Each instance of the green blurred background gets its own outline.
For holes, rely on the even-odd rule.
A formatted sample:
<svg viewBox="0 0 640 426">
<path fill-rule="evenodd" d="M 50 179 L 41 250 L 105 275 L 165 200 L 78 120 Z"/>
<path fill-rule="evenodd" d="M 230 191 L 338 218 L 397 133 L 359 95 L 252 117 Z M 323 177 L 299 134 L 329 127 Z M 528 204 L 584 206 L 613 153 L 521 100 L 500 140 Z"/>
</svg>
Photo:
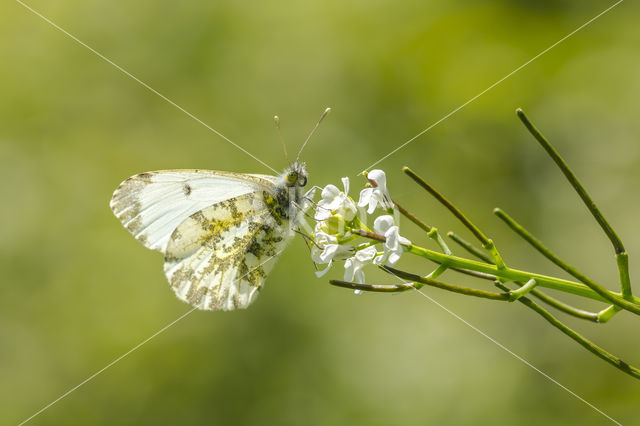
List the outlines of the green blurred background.
<svg viewBox="0 0 640 426">
<path fill-rule="evenodd" d="M 326 106 L 334 109 L 304 153 L 313 184 L 338 183 L 341 176 L 352 176 L 354 192 L 361 186 L 357 173 L 612 4 L 604 1 L 366 1 L 182 2 L 141 0 L 136 2 L 31 0 L 30 5 L 275 168 L 286 166 L 271 116 L 278 113 L 290 151 L 295 151 Z M 108 205 L 112 191 L 124 178 L 142 171 L 171 168 L 203 168 L 259 173 L 270 171 L 11 0 L 0 4 L 0 266 L 0 424 L 18 423 L 188 310 L 167 287 L 160 254 L 143 249 L 114 218 Z M 432 424 L 608 424 L 602 416 L 418 294 L 357 296 L 315 277 L 304 243 L 297 238 L 279 261 L 258 301 L 249 310 L 225 313 L 195 312 L 33 420 L 32 425 L 87 424 L 391 425 Z M 387 172 L 392 195 L 431 224 L 467 235 L 443 209 L 400 174 L 401 165 L 411 165 L 458 204 L 497 241 L 508 263 L 519 268 L 565 276 L 508 231 L 491 214 L 492 207 L 502 206 L 569 261 L 615 289 L 618 277 L 609 243 L 565 181 L 515 117 L 514 108 L 522 106 L 568 160 L 624 240 L 631 255 L 632 279 L 640 269 L 640 124 L 637 107 L 640 96 L 639 5 L 625 2 L 379 165 Z M 430 295 L 622 423 L 638 422 L 640 383 L 600 361 L 520 305 L 474 300 L 427 288 Z M 635 365 L 640 364 L 639 319 L 624 312 L 603 327 L 566 320 L 592 339 Z M 425 273 L 432 266 L 405 258 L 400 266 Z M 402 234 L 429 246 L 419 230 L 407 223 Z M 369 273 L 372 282 L 393 282 L 393 278 Z M 449 281 L 468 282 L 448 273 Z M 340 265 L 329 275 L 341 277 Z"/>
</svg>

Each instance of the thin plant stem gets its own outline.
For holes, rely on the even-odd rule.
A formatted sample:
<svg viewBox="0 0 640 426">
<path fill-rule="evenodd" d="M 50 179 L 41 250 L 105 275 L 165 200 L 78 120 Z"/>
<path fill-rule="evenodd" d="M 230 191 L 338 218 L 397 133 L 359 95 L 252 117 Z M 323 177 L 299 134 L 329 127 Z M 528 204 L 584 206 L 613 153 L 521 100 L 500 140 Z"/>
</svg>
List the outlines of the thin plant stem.
<svg viewBox="0 0 640 426">
<path fill-rule="evenodd" d="M 354 229 L 350 228 L 348 229 L 352 234 L 371 239 L 375 240 L 379 242 L 385 242 L 386 238 L 382 235 L 373 232 L 360 229 Z"/>
<path fill-rule="evenodd" d="M 395 292 L 402 292 L 414 288 L 414 286 L 410 284 L 386 285 L 380 285 L 364 284 L 339 280 L 330 280 L 329 283 L 335 286 L 357 290 L 372 292 L 382 292 L 386 293 Z"/>
<path fill-rule="evenodd" d="M 600 301 L 606 301 L 606 299 L 590 288 L 586 285 L 558 278 L 551 277 L 540 274 L 518 270 L 511 268 L 500 269 L 496 266 L 485 263 L 458 257 L 452 255 L 448 256 L 439 252 L 420 247 L 412 244 L 404 247 L 411 253 L 439 263 L 446 263 L 450 267 L 457 267 L 495 275 L 500 278 L 510 281 L 527 281 L 532 278 L 536 280 L 539 286 L 554 289 Z M 640 308 L 640 299 L 634 296 L 633 303 L 637 303 Z M 610 293 L 620 299 L 623 300 L 618 293 Z"/>
<path fill-rule="evenodd" d="M 572 306 L 558 300 L 534 288 L 530 293 L 545 303 L 559 310 L 575 317 L 595 322 L 603 322 L 598 319 L 599 313 L 586 311 Z M 483 252 L 459 236 L 452 232 L 448 232 L 448 236 L 471 254 L 488 263 L 492 263 L 491 259 Z M 477 276 L 480 278 L 495 280 L 494 276 L 487 274 L 482 274 L 485 276 Z M 521 286 L 525 284 L 521 282 L 515 281 L 514 284 Z M 463 273 L 467 273 L 461 270 L 459 271 Z M 480 274 L 474 271 L 473 271 L 475 274 Z"/>
<path fill-rule="evenodd" d="M 497 278 L 493 275 L 464 268 L 447 265 L 447 269 L 451 269 L 458 272 L 468 275 L 483 279 L 491 280 L 492 281 Z M 349 228 L 350 232 L 355 235 L 367 238 L 380 242 L 385 242 L 386 238 L 382 235 L 378 234 L 368 231 L 357 229 Z M 435 259 L 428 259 L 439 265 L 443 265 L 445 263 L 443 261 L 439 261 Z"/>
<path fill-rule="evenodd" d="M 415 283 L 419 283 L 446 290 L 457 293 L 483 298 L 497 300 L 501 300 L 505 301 L 509 300 L 510 295 L 507 293 L 499 293 L 491 292 L 460 286 L 449 284 L 425 277 L 386 266 L 382 266 L 382 269 L 389 273 L 398 277 Z M 418 288 L 423 287 L 416 284 L 413 286 L 418 289 Z"/>
<path fill-rule="evenodd" d="M 550 313 L 527 297 L 522 297 L 517 300 L 540 315 L 552 325 L 598 357 L 604 360 L 620 370 L 636 378 L 640 378 L 640 370 L 630 365 L 624 361 L 601 348 L 572 329 L 567 326 L 557 319 Z M 503 290 L 509 290 L 497 281 L 496 286 Z"/>
<path fill-rule="evenodd" d="M 629 273 L 628 262 L 628 253 L 621 253 L 616 255 L 620 279 L 621 287 L 622 294 L 625 299 L 632 300 L 632 292 Z"/>
<path fill-rule="evenodd" d="M 494 275 L 499 279 L 501 278 L 508 281 L 521 282 L 534 278 L 539 286 L 553 289 L 596 300 L 605 302 L 608 300 L 589 287 L 583 284 L 567 280 L 519 270 L 511 268 L 500 269 L 495 265 L 463 258 L 452 255 L 448 255 L 411 244 L 404 247 L 411 253 L 441 264 L 445 264 L 450 268 L 457 268 L 474 271 L 482 273 Z M 354 234 L 381 242 L 386 242 L 384 236 L 367 231 L 355 229 L 349 229 Z M 625 302 L 635 308 L 640 310 L 640 299 L 632 295 L 633 299 L 629 302 Z M 624 301 L 618 293 L 609 292 L 616 298 Z"/>
<path fill-rule="evenodd" d="M 453 267 L 451 267 L 447 268 L 456 272 L 477 278 L 491 281 L 495 281 L 496 277 L 493 275 L 466 269 Z"/>
<path fill-rule="evenodd" d="M 582 200 L 595 219 L 612 243 L 615 253 L 619 271 L 621 291 L 624 298 L 631 301 L 632 293 L 628 265 L 628 255 L 621 240 L 576 176 L 565 161 L 555 149 L 548 141 L 528 119 L 522 109 L 518 108 L 516 111 L 518 117 L 529 131 L 553 160 L 560 169 Z"/>
<path fill-rule="evenodd" d="M 502 220 L 515 232 L 524 239 L 538 251 L 548 259 L 571 275 L 582 282 L 606 300 L 629 311 L 640 315 L 640 305 L 636 304 L 634 299 L 628 300 L 623 298 L 619 295 L 608 290 L 597 283 L 572 266 L 563 261 L 546 247 L 522 226 L 500 209 L 496 208 L 493 212 Z"/>
<path fill-rule="evenodd" d="M 515 290 L 510 291 L 510 297 L 509 301 L 515 301 L 534 290 L 534 289 L 537 284 L 535 280 L 531 279 L 526 283 L 519 288 Z"/>
<path fill-rule="evenodd" d="M 440 235 L 437 229 L 438 228 L 432 228 L 431 231 L 427 234 L 429 238 L 433 239 L 440 247 L 444 253 L 448 255 L 453 254 L 444 240 Z"/>
<path fill-rule="evenodd" d="M 601 322 L 598 318 L 598 313 L 591 312 L 576 308 L 558 300 L 536 289 L 531 291 L 531 294 L 547 304 L 559 310 L 575 317 L 591 321 L 596 323 Z"/>
<path fill-rule="evenodd" d="M 453 232 L 449 232 L 447 235 L 454 241 L 458 244 L 468 252 L 479 259 L 487 263 L 494 264 L 490 257 L 480 250 Z"/>
<path fill-rule="evenodd" d="M 468 228 L 481 243 L 484 249 L 488 251 L 493 259 L 495 264 L 501 269 L 507 268 L 493 241 L 490 239 L 462 213 L 463 212 L 437 190 L 409 168 L 406 166 L 401 170 L 427 191 L 451 212 L 464 226 Z"/>
<path fill-rule="evenodd" d="M 464 224 L 483 245 L 487 244 L 489 240 L 480 229 L 473 224 L 460 210 L 428 183 L 409 168 L 405 166 L 402 171 L 427 191 L 442 204 L 457 218 Z"/>
<path fill-rule="evenodd" d="M 516 114 L 528 130 L 534 137 L 553 160 L 560 169 L 582 200 L 610 240 L 615 250 L 616 254 L 624 253 L 626 251 L 622 242 L 616 233 L 600 211 L 596 204 L 589 195 L 586 190 L 572 171 L 568 165 L 555 149 L 528 119 L 522 109 L 518 108 Z"/>
<path fill-rule="evenodd" d="M 433 228 L 422 221 L 414 215 L 407 210 L 401 205 L 395 201 L 393 201 L 394 205 L 397 207 L 401 214 L 402 214 L 419 227 L 423 230 L 428 233 Z"/>
</svg>

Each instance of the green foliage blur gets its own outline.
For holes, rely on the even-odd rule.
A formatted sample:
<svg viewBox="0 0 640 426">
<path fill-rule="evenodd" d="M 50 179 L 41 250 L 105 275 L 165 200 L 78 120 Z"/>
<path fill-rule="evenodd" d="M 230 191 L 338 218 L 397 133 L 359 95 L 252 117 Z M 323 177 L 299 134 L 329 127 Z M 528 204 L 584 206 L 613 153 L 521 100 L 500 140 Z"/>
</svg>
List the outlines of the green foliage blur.
<svg viewBox="0 0 640 426">
<path fill-rule="evenodd" d="M 272 118 L 279 114 L 290 153 L 294 153 L 326 106 L 334 109 L 304 152 L 312 184 L 323 186 L 350 175 L 354 195 L 362 185 L 358 173 L 612 4 L 601 1 L 322 1 L 139 1 L 135 2 L 26 0 L 29 5 L 273 167 L 281 170 L 286 164 Z M 0 3 L 0 414 L 0 424 L 17 424 L 190 309 L 175 298 L 163 275 L 161 255 L 142 248 L 113 216 L 108 206 L 112 191 L 124 179 L 138 172 L 171 168 L 202 168 L 266 174 L 270 171 L 15 2 Z M 194 312 L 31 421 L 32 425 L 476 425 L 601 425 L 608 420 L 420 295 L 357 295 L 316 278 L 304 241 L 296 239 L 277 264 L 257 302 L 245 312 Z M 428 223 L 472 238 L 435 202 L 400 173 L 401 166 L 410 165 L 455 202 L 497 243 L 507 263 L 515 267 L 565 277 L 491 216 L 492 207 L 501 206 L 568 261 L 614 289 L 618 286 L 613 252 L 607 240 L 559 172 L 515 117 L 514 109 L 521 106 L 570 163 L 621 236 L 630 253 L 632 280 L 640 278 L 640 121 L 637 116 L 640 91 L 638 4 L 626 1 L 378 165 L 387 172 L 392 196 Z M 637 422 L 640 383 L 592 356 L 521 305 L 471 299 L 426 288 L 428 294 L 623 424 Z M 605 326 L 566 320 L 584 334 L 632 364 L 640 364 L 639 318 L 624 311 Z M 431 248 L 421 231 L 406 222 L 402 234 Z M 406 257 L 398 266 L 427 273 L 432 266 Z M 394 280 L 373 270 L 368 276 L 376 284 Z M 442 280 L 469 284 L 467 280 L 449 272 Z M 340 264 L 328 276 L 341 278 Z"/>
</svg>

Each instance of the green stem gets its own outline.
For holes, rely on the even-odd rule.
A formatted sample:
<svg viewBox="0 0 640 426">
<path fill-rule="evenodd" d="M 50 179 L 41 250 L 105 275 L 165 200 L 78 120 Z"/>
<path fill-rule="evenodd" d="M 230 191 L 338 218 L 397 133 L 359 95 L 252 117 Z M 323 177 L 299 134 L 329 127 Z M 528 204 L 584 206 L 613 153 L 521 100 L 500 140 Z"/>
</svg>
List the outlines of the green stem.
<svg viewBox="0 0 640 426">
<path fill-rule="evenodd" d="M 514 301 L 518 300 L 528 293 L 535 289 L 536 284 L 537 286 L 536 280 L 532 279 L 519 288 L 515 290 L 510 291 L 510 296 L 509 301 Z"/>
<path fill-rule="evenodd" d="M 531 294 L 547 304 L 559 310 L 575 317 L 595 322 L 600 322 L 598 313 L 591 312 L 576 308 L 558 300 L 538 290 L 534 289 Z M 492 263 L 490 258 L 483 252 L 462 238 L 451 232 L 447 235 L 471 254 L 488 263 Z M 479 276 L 477 277 L 488 279 L 495 281 L 495 277 L 485 273 L 484 276 Z M 451 268 L 463 273 L 467 273 L 467 270 L 463 270 L 458 268 Z M 524 283 L 517 281 L 513 282 L 521 287 Z M 473 274 L 482 274 L 472 270 Z"/>
<path fill-rule="evenodd" d="M 399 204 L 397 202 L 393 201 L 394 205 L 397 207 L 401 214 L 402 214 L 423 230 L 427 232 L 431 231 L 432 227 L 423 222 L 422 221 Z"/>
<path fill-rule="evenodd" d="M 516 113 L 525 126 L 557 165 L 580 197 L 597 222 L 610 240 L 614 248 L 619 271 L 621 291 L 624 298 L 630 301 L 632 296 L 628 266 L 628 256 L 621 240 L 608 222 L 586 190 L 565 161 L 548 141 L 527 118 L 522 109 L 517 109 Z"/>
<path fill-rule="evenodd" d="M 580 296 L 602 301 L 607 300 L 586 285 L 562 279 L 514 269 L 508 267 L 504 269 L 500 269 L 493 265 L 468 259 L 462 258 L 452 255 L 447 255 L 431 250 L 414 245 L 410 245 L 405 247 L 411 253 L 428 259 L 438 263 L 446 263 L 449 267 L 453 267 L 475 271 L 489 274 L 511 281 L 520 281 L 525 282 L 534 277 L 539 286 L 562 291 Z M 633 307 L 640 310 L 640 299 L 634 296 L 632 301 L 626 303 L 634 303 Z M 619 294 L 615 293 L 610 293 L 622 300 Z"/>
<path fill-rule="evenodd" d="M 602 322 L 598 317 L 598 313 L 591 312 L 580 309 L 566 304 L 539 291 L 535 289 L 530 293 L 547 304 L 559 310 L 575 317 L 587 320 L 598 323 Z"/>
<path fill-rule="evenodd" d="M 480 250 L 453 232 L 449 232 L 447 235 L 454 241 L 458 244 L 468 252 L 474 256 L 487 263 L 493 263 L 490 257 Z"/>
<path fill-rule="evenodd" d="M 427 236 L 432 239 L 437 243 L 444 253 L 448 255 L 452 254 L 452 253 L 445 241 L 443 240 L 438 231 L 437 228 L 433 228 L 428 232 Z"/>
<path fill-rule="evenodd" d="M 483 245 L 487 244 L 489 240 L 460 210 L 428 183 L 409 168 L 405 166 L 401 170 L 427 191 L 442 204 L 457 218 L 474 234 Z"/>
<path fill-rule="evenodd" d="M 507 267 L 506 266 L 494 243 L 490 238 L 487 243 L 483 245 L 483 248 L 489 252 L 493 260 L 493 263 L 500 269 L 504 269 Z"/>
<path fill-rule="evenodd" d="M 563 261 L 546 247 L 523 227 L 500 209 L 496 208 L 493 212 L 507 224 L 510 228 L 533 246 L 538 251 L 555 264 L 585 284 L 605 300 L 613 304 L 640 315 L 640 306 L 633 302 L 637 300 L 630 295 L 628 300 L 623 298 L 618 294 L 611 292 L 591 279 L 575 268 Z"/>
<path fill-rule="evenodd" d="M 632 290 L 630 281 L 628 259 L 628 253 L 622 253 L 616 254 L 616 259 L 618 267 L 620 279 L 622 295 L 626 300 L 632 300 Z"/>
<path fill-rule="evenodd" d="M 392 285 L 380 285 L 362 284 L 353 282 L 349 282 L 338 280 L 329 280 L 330 284 L 341 287 L 355 290 L 359 290 L 373 292 L 383 292 L 387 293 L 392 292 L 402 292 L 414 288 L 414 286 L 410 284 Z"/>
<path fill-rule="evenodd" d="M 597 314 L 597 322 L 600 323 L 605 323 L 609 321 L 615 314 L 621 310 L 623 309 L 618 306 L 614 305 L 611 305 L 601 311 Z"/>
<path fill-rule="evenodd" d="M 640 378 L 640 370 L 628 364 L 624 361 L 601 348 L 572 329 L 563 324 L 550 313 L 527 297 L 521 297 L 519 301 L 540 315 L 551 324 L 565 334 L 595 355 L 635 378 Z M 496 285 L 503 290 L 509 290 L 501 284 L 497 283 Z"/>
<path fill-rule="evenodd" d="M 403 279 L 417 283 L 423 284 L 453 292 L 477 297 L 495 300 L 501 300 L 505 301 L 509 300 L 510 295 L 507 293 L 497 293 L 484 291 L 471 288 L 454 285 L 438 281 L 425 277 L 392 268 L 387 266 L 383 266 L 382 269 L 391 274 Z M 418 289 L 423 286 L 414 285 L 415 289 Z"/>
<path fill-rule="evenodd" d="M 578 179 L 564 160 L 555 149 L 548 141 L 527 118 L 522 109 L 518 108 L 516 111 L 517 115 L 529 131 L 553 160 L 557 165 L 583 201 L 586 206 L 610 240 L 617 255 L 625 252 L 624 245 L 616 233 L 610 225 Z"/>
</svg>

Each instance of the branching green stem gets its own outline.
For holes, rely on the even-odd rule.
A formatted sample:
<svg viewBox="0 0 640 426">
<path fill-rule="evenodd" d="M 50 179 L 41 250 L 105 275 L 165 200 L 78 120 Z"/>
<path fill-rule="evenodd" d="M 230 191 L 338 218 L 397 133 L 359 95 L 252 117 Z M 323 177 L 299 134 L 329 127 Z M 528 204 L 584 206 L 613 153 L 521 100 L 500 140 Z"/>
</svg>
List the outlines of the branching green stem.
<svg viewBox="0 0 640 426">
<path fill-rule="evenodd" d="M 428 233 L 430 230 L 431 232 L 432 227 L 423 222 L 418 218 L 407 210 L 401 205 L 399 204 L 395 201 L 393 201 L 394 205 L 397 207 L 401 214 L 402 214 L 423 230 Z"/>
<path fill-rule="evenodd" d="M 587 311 L 571 306 L 552 297 L 536 289 L 531 291 L 531 294 L 547 304 L 559 310 L 575 317 L 598 323 L 602 322 L 599 318 L 597 313 Z"/>
<path fill-rule="evenodd" d="M 565 334 L 591 352 L 595 355 L 609 363 L 624 372 L 636 378 L 640 378 L 640 370 L 628 364 L 624 361 L 601 348 L 572 329 L 568 327 L 558 320 L 550 313 L 527 297 L 521 297 L 519 301 L 540 315 L 551 324 Z M 503 290 L 509 290 L 498 282 L 496 286 Z"/>
<path fill-rule="evenodd" d="M 507 224 L 510 228 L 533 246 L 537 250 L 555 264 L 585 284 L 592 290 L 602 297 L 601 298 L 613 304 L 621 307 L 629 311 L 640 315 L 640 306 L 637 302 L 637 299 L 630 295 L 628 300 L 624 298 L 619 294 L 611 292 L 572 266 L 562 260 L 545 246 L 524 228 L 499 208 L 495 208 L 494 213 Z"/>
<path fill-rule="evenodd" d="M 453 232 L 449 232 L 447 235 L 454 241 L 458 244 L 468 252 L 479 259 L 487 263 L 493 263 L 490 257 L 480 250 Z"/>
<path fill-rule="evenodd" d="M 487 244 L 489 240 L 480 229 L 473 224 L 460 210 L 428 183 L 409 168 L 405 166 L 401 170 L 427 191 L 442 204 L 457 218 L 466 226 L 483 245 Z"/>
<path fill-rule="evenodd" d="M 518 116 L 525 126 L 557 165 L 580 197 L 597 222 L 610 240 L 614 248 L 620 277 L 620 284 L 623 297 L 628 300 L 631 300 L 632 292 L 630 281 L 628 265 L 628 255 L 620 238 L 608 222 L 586 190 L 565 161 L 548 141 L 527 118 L 523 111 L 520 108 L 516 110 Z"/>
<path fill-rule="evenodd" d="M 497 293 L 484 291 L 466 287 L 449 284 L 432 279 L 396 269 L 388 266 L 383 266 L 382 269 L 389 273 L 398 277 L 415 283 L 414 286 L 417 289 L 421 288 L 423 284 L 457 293 L 483 298 L 497 300 L 509 300 L 510 295 L 507 293 Z"/>
<path fill-rule="evenodd" d="M 518 108 L 516 114 L 526 127 L 557 165 L 583 201 L 598 223 L 610 240 L 617 255 L 625 252 L 624 245 L 616 233 L 605 218 L 586 190 L 564 160 L 555 149 L 548 141 L 528 119 L 522 109 Z"/>
<path fill-rule="evenodd" d="M 355 290 L 359 290 L 373 292 L 382 292 L 386 293 L 395 292 L 402 292 L 414 288 L 414 286 L 410 283 L 406 284 L 390 285 L 381 285 L 363 284 L 352 282 L 348 282 L 340 280 L 329 280 L 330 284 L 341 287 Z"/>
<path fill-rule="evenodd" d="M 531 279 L 526 283 L 522 286 L 516 290 L 511 290 L 510 292 L 510 296 L 509 301 L 515 301 L 519 299 L 533 290 L 537 284 L 535 280 Z"/>
<path fill-rule="evenodd" d="M 449 267 L 455 267 L 490 274 L 508 281 L 518 281 L 525 282 L 534 278 L 540 287 L 551 288 L 580 296 L 602 301 L 607 301 L 606 299 L 590 288 L 586 285 L 558 278 L 551 277 L 540 274 L 523 271 L 510 268 L 500 269 L 494 265 L 463 258 L 452 255 L 448 256 L 442 253 L 431 250 L 414 245 L 410 245 L 405 247 L 411 253 L 434 261 L 438 263 L 447 263 Z M 640 299 L 634 296 L 632 302 L 626 302 L 640 308 Z M 611 293 L 621 300 L 623 300 L 619 294 L 615 293 Z"/>
<path fill-rule="evenodd" d="M 597 313 L 587 311 L 571 306 L 552 297 L 534 288 L 530 293 L 545 303 L 559 310 L 575 317 L 595 322 L 602 322 L 599 318 L 599 314 Z M 451 232 L 447 235 L 471 254 L 488 263 L 492 263 L 490 258 L 483 252 L 462 238 Z M 490 280 L 495 281 L 495 277 L 485 273 L 485 277 L 494 277 Z M 513 282 L 521 287 L 524 283 L 517 281 Z"/>
<path fill-rule="evenodd" d="M 616 259 L 617 261 L 620 279 L 622 294 L 623 297 L 628 300 L 633 300 L 629 273 L 628 260 L 628 255 L 625 251 L 625 253 L 616 254 Z"/>
</svg>

